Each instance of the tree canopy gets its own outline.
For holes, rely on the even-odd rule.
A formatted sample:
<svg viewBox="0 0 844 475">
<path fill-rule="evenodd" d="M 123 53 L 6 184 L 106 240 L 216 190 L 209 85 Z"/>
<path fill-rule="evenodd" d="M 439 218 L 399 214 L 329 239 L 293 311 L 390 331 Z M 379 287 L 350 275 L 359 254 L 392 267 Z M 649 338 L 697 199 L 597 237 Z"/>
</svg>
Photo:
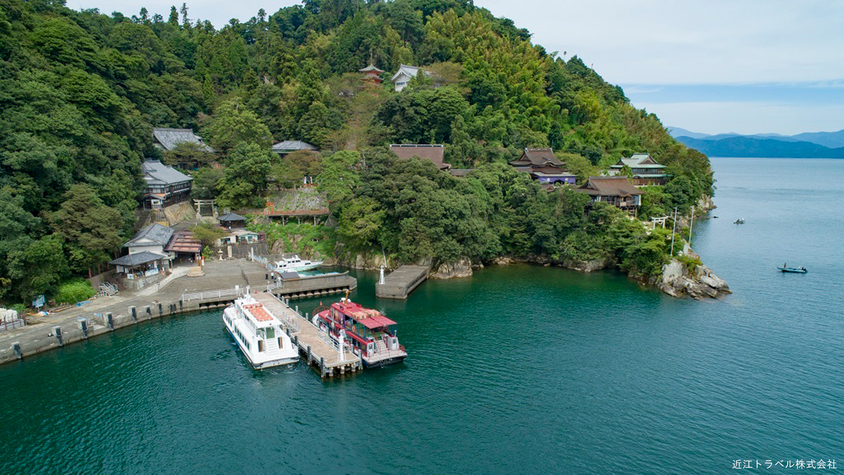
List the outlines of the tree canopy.
<svg viewBox="0 0 844 475">
<path fill-rule="evenodd" d="M 319 176 L 319 187 L 328 194 L 338 233 L 353 246 L 380 246 L 409 261 L 428 254 L 444 260 L 462 256 L 481 259 L 503 252 L 560 256 L 614 255 L 633 266 L 640 261 L 607 244 L 583 241 L 583 233 L 600 234 L 582 215 L 583 198 L 568 191 L 548 193 L 503 165 L 525 147 L 551 146 L 581 179 L 633 152 L 647 151 L 667 167 L 674 180 L 647 195 L 646 202 L 654 214 L 675 206 L 685 210 L 714 189 L 707 157 L 672 140 L 656 116 L 634 108 L 619 87 L 608 84 L 578 57 L 561 58 L 530 42 L 530 33 L 467 0 L 397 0 L 390 2 L 354 0 L 310 0 L 215 29 L 209 22 L 189 18 L 186 4 L 162 16 L 142 9 L 135 15 L 72 10 L 59 1 L 0 0 L 0 284 L 0 300 L 27 300 L 36 294 L 56 292 L 59 281 L 104 265 L 135 230 L 134 209 L 144 184 L 140 174 L 143 158 L 158 158 L 194 171 L 196 197 L 216 197 L 231 207 L 262 206 L 265 195 L 307 176 Z M 448 162 L 478 171 L 459 181 L 417 161 L 397 161 L 385 151 L 388 143 L 445 143 Z M 221 154 L 213 158 L 189 145 L 164 154 L 152 145 L 153 127 L 198 129 Z M 302 140 L 317 146 L 327 158 L 284 161 L 268 151 L 273 141 Z M 394 93 L 389 77 L 402 64 L 421 66 L 423 71 L 404 92 Z M 357 70 L 371 64 L 384 70 L 380 88 L 364 87 Z M 654 250 L 633 239 L 643 255 Z M 207 168 L 213 161 L 224 166 L 223 172 Z"/>
</svg>

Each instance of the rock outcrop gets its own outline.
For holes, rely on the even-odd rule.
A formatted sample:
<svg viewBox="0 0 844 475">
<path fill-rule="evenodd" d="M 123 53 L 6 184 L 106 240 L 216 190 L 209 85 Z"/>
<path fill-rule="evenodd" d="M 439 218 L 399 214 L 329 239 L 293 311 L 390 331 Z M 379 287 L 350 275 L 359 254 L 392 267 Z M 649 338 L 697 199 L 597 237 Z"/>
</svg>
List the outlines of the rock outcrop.
<svg viewBox="0 0 844 475">
<path fill-rule="evenodd" d="M 502 256 L 501 257 L 497 257 L 493 259 L 492 263 L 496 265 L 509 265 L 513 263 L 514 261 L 510 257 Z"/>
<path fill-rule="evenodd" d="M 715 298 L 732 293 L 725 281 L 714 274 L 708 266 L 700 265 L 696 266 L 694 272 L 689 272 L 681 262 L 675 259 L 668 264 L 664 266 L 662 275 L 655 283 L 660 290 L 674 297 L 689 296 L 696 299 L 701 299 L 706 297 Z"/>
<path fill-rule="evenodd" d="M 586 273 L 604 269 L 610 266 L 610 259 L 594 259 L 596 260 L 578 261 L 567 260 L 562 263 L 562 267 Z"/>
<path fill-rule="evenodd" d="M 472 263 L 470 259 L 467 258 L 463 258 L 455 262 L 449 262 L 440 264 L 435 271 L 429 274 L 429 278 L 436 279 L 445 279 L 465 277 L 469 277 L 473 275 Z"/>
</svg>

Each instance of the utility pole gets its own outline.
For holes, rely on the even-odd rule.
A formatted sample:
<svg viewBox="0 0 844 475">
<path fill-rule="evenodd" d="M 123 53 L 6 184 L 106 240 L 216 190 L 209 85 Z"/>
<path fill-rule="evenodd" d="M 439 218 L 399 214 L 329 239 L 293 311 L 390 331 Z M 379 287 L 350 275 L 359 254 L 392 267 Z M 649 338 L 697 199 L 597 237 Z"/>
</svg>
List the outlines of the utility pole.
<svg viewBox="0 0 844 475">
<path fill-rule="evenodd" d="M 673 253 L 675 236 L 676 224 L 676 217 L 677 209 L 675 206 L 674 211 L 673 220 L 672 233 L 671 252 L 671 256 L 673 259 Z"/>
<path fill-rule="evenodd" d="M 688 242 L 689 244 L 689 248 L 691 248 L 692 240 L 692 229 L 694 220 L 695 210 L 695 206 L 693 206 L 692 209 L 691 220 L 689 230 L 689 238 Z"/>
</svg>

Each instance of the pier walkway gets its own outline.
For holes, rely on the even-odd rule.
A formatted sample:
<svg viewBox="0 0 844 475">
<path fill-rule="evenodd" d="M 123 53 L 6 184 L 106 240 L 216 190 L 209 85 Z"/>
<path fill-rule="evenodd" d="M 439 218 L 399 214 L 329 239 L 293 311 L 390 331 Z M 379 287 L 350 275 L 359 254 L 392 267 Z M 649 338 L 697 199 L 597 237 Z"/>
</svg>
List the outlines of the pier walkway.
<svg viewBox="0 0 844 475">
<path fill-rule="evenodd" d="M 281 321 L 293 342 L 299 349 L 300 353 L 309 365 L 313 364 L 318 367 L 323 378 L 362 370 L 362 363 L 359 357 L 345 349 L 341 354 L 336 344 L 297 311 L 279 299 L 268 293 L 259 293 L 253 296 Z"/>
<path fill-rule="evenodd" d="M 244 259 L 209 261 L 204 267 L 204 276 L 190 277 L 180 270 L 171 277 L 140 291 L 123 291 L 116 295 L 93 298 L 83 305 L 73 306 L 62 311 L 39 317 L 27 317 L 27 326 L 0 332 L 0 364 L 23 359 L 28 356 L 56 349 L 125 327 L 167 316 L 225 307 L 248 290 L 258 296 L 272 292 L 275 286 L 269 280 L 269 273 L 260 264 Z M 337 274 L 341 285 L 335 286 L 335 279 L 325 279 L 321 289 L 305 288 L 302 297 L 310 293 L 335 291 L 339 288 L 356 288 L 356 281 L 347 275 Z M 322 374 L 328 371 L 328 376 L 354 370 L 326 357 L 328 364 Z M 318 345 L 310 338 L 303 348 L 311 347 L 311 363 L 321 363 L 320 356 L 330 355 L 322 349 L 314 361 L 315 349 Z M 307 341 L 303 335 L 302 342 Z"/>
<path fill-rule="evenodd" d="M 381 282 L 376 284 L 376 297 L 388 299 L 406 299 L 411 292 L 427 279 L 430 270 L 430 266 L 403 265 L 385 277 L 383 285 Z"/>
</svg>

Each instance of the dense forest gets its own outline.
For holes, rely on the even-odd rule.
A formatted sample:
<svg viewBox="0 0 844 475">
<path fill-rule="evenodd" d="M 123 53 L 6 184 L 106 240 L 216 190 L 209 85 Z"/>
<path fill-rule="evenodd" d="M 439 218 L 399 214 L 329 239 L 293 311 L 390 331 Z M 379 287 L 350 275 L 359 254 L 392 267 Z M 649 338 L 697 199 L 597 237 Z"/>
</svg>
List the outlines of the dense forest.
<svg viewBox="0 0 844 475">
<path fill-rule="evenodd" d="M 552 147 L 581 181 L 630 153 L 646 151 L 667 166 L 673 178 L 666 186 L 648 189 L 641 215 L 660 215 L 677 205 L 683 212 L 714 189 L 707 157 L 673 140 L 655 115 L 633 108 L 620 88 L 608 84 L 579 58 L 547 51 L 530 42 L 530 33 L 466 0 L 311 0 L 268 14 L 262 9 L 245 24 L 234 20 L 217 31 L 209 22 L 191 17 L 187 4 L 172 8 L 166 18 L 143 9 L 133 16 L 67 9 L 62 0 L 0 0 L 0 301 L 18 304 L 43 293 L 52 295 L 63 281 L 102 269 L 136 229 L 135 211 L 143 185 L 139 168 L 147 156 L 175 163 L 187 156 L 203 165 L 193 172 L 195 197 L 214 197 L 231 209 L 261 207 L 267 194 L 313 175 L 331 202 L 332 220 L 323 232 L 345 253 L 376 249 L 405 262 L 428 257 L 439 263 L 465 257 L 481 261 L 501 255 L 567 260 L 610 259 L 623 270 L 640 275 L 658 274 L 669 253 L 664 232 L 646 233 L 643 226 L 614 208 L 597 206 L 585 214 L 588 198 L 565 187 L 551 192 L 506 165 L 524 147 Z M 445 143 L 446 161 L 458 168 L 477 168 L 466 178 L 453 178 L 427 162 L 397 160 L 385 147 L 390 143 Z M 212 156 L 188 147 L 165 156 L 151 143 L 153 127 L 194 128 L 219 152 Z M 274 141 L 298 139 L 317 145 L 323 153 L 317 161 L 302 155 L 283 160 L 269 150 Z M 402 93 L 393 92 L 390 76 L 402 64 L 423 66 L 431 75 L 418 75 Z M 385 71 L 383 88 L 363 88 L 358 70 L 372 64 Z"/>
</svg>

